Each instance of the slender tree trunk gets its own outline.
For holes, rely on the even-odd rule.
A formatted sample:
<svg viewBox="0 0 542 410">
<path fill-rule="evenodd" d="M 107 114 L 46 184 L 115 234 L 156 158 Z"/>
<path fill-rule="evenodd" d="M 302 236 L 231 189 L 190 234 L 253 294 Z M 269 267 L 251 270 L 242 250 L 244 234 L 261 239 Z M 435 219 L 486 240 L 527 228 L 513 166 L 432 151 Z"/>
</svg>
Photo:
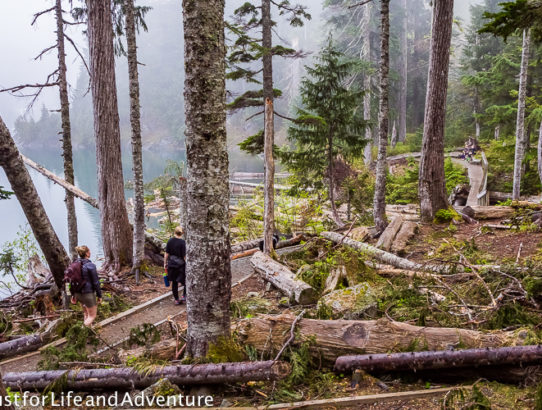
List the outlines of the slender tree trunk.
<svg viewBox="0 0 542 410">
<path fill-rule="evenodd" d="M 216 341 L 219 337 L 230 337 L 231 268 L 230 263 L 228 161 L 226 134 L 224 14 L 225 0 L 209 0 L 204 2 L 196 0 L 183 0 L 185 51 L 185 96 L 188 191 L 187 268 L 187 299 L 188 341 L 187 353 L 194 357 L 206 356 L 209 343 Z"/>
<path fill-rule="evenodd" d="M 60 290 L 63 285 L 64 272 L 69 262 L 69 257 L 57 236 L 51 224 L 36 190 L 34 185 L 8 129 L 0 116 L 0 166 L 2 166 L 13 191 L 15 194 L 23 210 L 38 243 L 43 253 L 51 271 L 56 284 Z"/>
<path fill-rule="evenodd" d="M 408 70 L 408 36 L 407 38 L 408 30 L 407 5 L 407 0 L 402 0 L 402 6 L 404 15 L 403 18 L 403 25 L 400 36 L 401 57 L 400 64 L 400 73 L 401 77 L 399 95 L 399 116 L 398 137 L 398 141 L 403 142 L 406 140 L 407 116 L 407 92 Z"/>
<path fill-rule="evenodd" d="M 101 232 L 105 262 L 103 268 L 107 270 L 118 271 L 122 265 L 129 265 L 132 261 L 132 230 L 128 218 L 124 194 L 124 184 L 122 170 L 119 121 L 114 63 L 113 32 L 111 17 L 111 0 L 87 0 L 88 16 L 88 30 L 90 57 L 91 85 L 94 114 L 94 127 L 96 142 L 96 151 L 98 175 L 98 195 L 101 223 Z"/>
<path fill-rule="evenodd" d="M 329 180 L 328 193 L 331 206 L 332 214 L 332 218 L 335 223 L 341 228 L 344 224 L 339 216 L 335 202 L 335 185 L 334 166 L 333 143 L 333 129 L 330 130 L 328 137 L 328 166 Z"/>
<path fill-rule="evenodd" d="M 394 120 L 392 128 L 391 139 L 391 143 L 392 147 L 395 147 L 398 141 L 398 134 L 397 130 L 396 121 Z"/>
<path fill-rule="evenodd" d="M 539 177 L 542 184 L 542 122 L 541 120 L 539 131 L 539 136 L 537 149 L 538 169 Z"/>
<path fill-rule="evenodd" d="M 481 129 L 481 127 L 479 119 L 477 116 L 480 112 L 480 107 L 479 96 L 478 87 L 476 86 L 475 88 L 474 105 L 475 129 L 475 137 L 478 141 L 480 139 Z"/>
<path fill-rule="evenodd" d="M 525 113 L 529 57 L 530 39 L 530 32 L 528 29 L 523 31 L 523 44 L 521 64 L 518 99 L 518 106 L 516 126 L 516 141 L 514 167 L 513 186 L 513 191 L 512 200 L 519 200 L 523 161 L 525 157 L 526 140 L 525 125 Z"/>
<path fill-rule="evenodd" d="M 425 108 L 424 129 L 419 180 L 419 194 L 421 206 L 421 216 L 423 221 L 431 221 L 437 211 L 448 207 L 448 202 L 445 183 L 444 166 L 444 139 L 446 104 L 451 39 L 453 19 L 453 0 L 437 1 L 433 3 L 433 10 L 431 50 Z"/>
<path fill-rule="evenodd" d="M 499 140 L 500 136 L 500 125 L 497 125 L 495 128 L 494 132 L 494 136 L 495 140 Z"/>
<path fill-rule="evenodd" d="M 272 250 L 272 238 L 274 231 L 274 162 L 272 150 L 274 143 L 274 113 L 273 108 L 274 104 L 272 55 L 271 51 L 272 47 L 272 31 L 271 8 L 271 0 L 262 0 L 262 45 L 264 50 L 263 59 L 263 92 L 265 105 L 264 118 L 265 125 L 264 132 L 264 150 L 265 166 L 264 171 L 265 175 L 264 196 L 265 194 L 264 209 L 264 251 L 269 254 Z"/>
<path fill-rule="evenodd" d="M 383 232 L 387 225 L 385 210 L 386 176 L 387 161 L 386 160 L 388 139 L 389 117 L 389 35 L 389 0 L 382 0 L 381 5 L 381 52 L 380 75 L 380 91 L 379 114 L 379 130 L 378 153 L 376 170 L 376 174 L 373 215 L 376 227 L 379 232 Z"/>
<path fill-rule="evenodd" d="M 179 196 L 180 200 L 179 209 L 179 224 L 185 231 L 187 224 L 187 179 L 183 176 L 179 176 Z"/>
<path fill-rule="evenodd" d="M 265 197 L 264 202 L 264 252 L 270 255 L 273 251 L 274 215 L 274 175 L 275 171 L 273 155 L 273 101 L 267 98 L 265 99 L 265 124 L 264 139 L 265 177 L 264 193 Z"/>
<path fill-rule="evenodd" d="M 62 4 L 61 0 L 56 0 L 55 9 L 57 28 L 58 65 L 59 69 L 58 77 L 61 109 L 60 108 L 62 127 L 62 136 L 64 175 L 64 179 L 68 182 L 73 185 L 74 181 L 73 155 L 72 151 L 71 132 L 69 105 L 68 88 L 66 76 L 66 71 L 64 34 L 62 10 Z M 78 244 L 78 233 L 74 197 L 71 192 L 65 190 L 65 199 L 67 211 L 68 233 L 69 253 L 73 259 L 76 255 L 75 248 Z"/>
<path fill-rule="evenodd" d="M 134 13 L 134 0 L 125 0 L 125 7 L 127 54 L 129 75 L 130 99 L 130 120 L 132 131 L 131 143 L 132 147 L 133 174 L 134 180 L 134 216 L 133 239 L 134 243 L 133 250 L 133 267 L 136 277 L 136 282 L 139 282 L 139 272 L 145 256 L 145 209 L 144 198 L 142 144 L 140 118 L 140 98 L 138 72 L 136 32 Z"/>
<path fill-rule="evenodd" d="M 373 6 L 371 3 L 367 3 L 363 11 L 362 30 L 361 30 L 363 37 L 362 59 L 366 62 L 371 62 L 371 46 L 370 33 L 371 13 Z M 363 117 L 368 123 L 371 119 L 371 100 L 372 90 L 371 86 L 372 82 L 371 77 L 368 73 L 365 73 L 364 80 L 364 87 L 365 93 L 363 99 Z M 372 152 L 373 140 L 372 127 L 368 125 L 365 129 L 365 134 L 366 146 L 364 150 L 364 161 L 367 166 L 372 162 Z"/>
</svg>

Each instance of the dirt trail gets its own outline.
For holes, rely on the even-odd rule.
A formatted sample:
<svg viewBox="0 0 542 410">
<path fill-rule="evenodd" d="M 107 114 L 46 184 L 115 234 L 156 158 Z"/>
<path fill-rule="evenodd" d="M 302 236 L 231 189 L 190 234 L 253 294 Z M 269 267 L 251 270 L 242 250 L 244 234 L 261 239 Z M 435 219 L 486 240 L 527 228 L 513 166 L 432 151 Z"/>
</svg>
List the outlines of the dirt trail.
<svg viewBox="0 0 542 410">
<path fill-rule="evenodd" d="M 107 323 L 107 319 L 105 324 L 99 331 L 100 337 L 110 345 L 116 344 L 129 336 L 130 329 L 136 326 L 146 323 L 151 323 L 155 324 L 169 316 L 177 316 L 185 311 L 185 305 L 174 305 L 172 297 L 165 297 L 165 298 L 151 305 L 147 308 L 138 311 L 112 323 Z M 0 370 L 2 373 L 9 372 L 19 372 L 36 370 L 39 362 L 42 358 L 39 350 L 25 355 L 5 360 L 0 363 Z M 248 257 L 235 260 L 231 262 L 232 276 L 232 283 L 235 283 L 255 273 Z M 292 251 L 295 247 L 282 249 L 280 253 L 287 251 Z M 171 294 L 170 289 L 164 294 Z"/>
</svg>

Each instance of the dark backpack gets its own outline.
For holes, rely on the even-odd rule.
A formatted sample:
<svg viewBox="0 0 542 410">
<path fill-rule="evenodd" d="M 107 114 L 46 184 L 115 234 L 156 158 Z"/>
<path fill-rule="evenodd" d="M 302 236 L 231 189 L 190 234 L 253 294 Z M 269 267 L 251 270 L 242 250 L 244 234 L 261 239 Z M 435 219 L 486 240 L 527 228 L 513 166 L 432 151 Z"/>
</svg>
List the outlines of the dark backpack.
<svg viewBox="0 0 542 410">
<path fill-rule="evenodd" d="M 184 267 L 185 263 L 185 261 L 181 258 L 175 255 L 169 255 L 168 260 L 168 268 L 171 269 L 178 269 Z"/>
<path fill-rule="evenodd" d="M 80 261 L 72 262 L 64 272 L 64 283 L 70 284 L 70 291 L 73 295 L 74 292 L 80 292 L 83 288 L 86 282 L 82 275 L 82 264 Z"/>
</svg>

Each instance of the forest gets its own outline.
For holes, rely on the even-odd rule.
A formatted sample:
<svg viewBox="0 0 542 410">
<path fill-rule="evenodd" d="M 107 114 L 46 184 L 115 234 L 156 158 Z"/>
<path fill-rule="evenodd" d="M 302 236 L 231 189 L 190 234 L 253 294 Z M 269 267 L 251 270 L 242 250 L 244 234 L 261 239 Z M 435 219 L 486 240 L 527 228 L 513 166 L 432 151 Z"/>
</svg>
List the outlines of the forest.
<svg viewBox="0 0 542 410">
<path fill-rule="evenodd" d="M 35 34 L 11 35 L 22 54 L 34 40 L 35 55 L 0 70 L 0 363 L 0 408 L 206 408 L 542 409 L 542 2 L 538 0 L 207 0 L 32 0 L 27 7 L 2 5 L 2 15 L 24 16 Z M 0 50 L 10 59 L 7 43 L 0 41 Z"/>
</svg>

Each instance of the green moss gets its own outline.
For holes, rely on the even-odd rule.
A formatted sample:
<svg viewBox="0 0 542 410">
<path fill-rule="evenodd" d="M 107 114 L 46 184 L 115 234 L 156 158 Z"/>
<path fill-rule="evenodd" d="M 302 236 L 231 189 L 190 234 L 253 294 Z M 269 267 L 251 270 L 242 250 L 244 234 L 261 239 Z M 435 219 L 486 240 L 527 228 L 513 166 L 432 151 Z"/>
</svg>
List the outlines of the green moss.
<svg viewBox="0 0 542 410">
<path fill-rule="evenodd" d="M 515 325 L 533 325 L 539 323 L 539 318 L 535 315 L 525 311 L 523 307 L 515 303 L 513 304 L 508 304 L 501 307 L 489 317 L 489 319 L 485 327 L 489 329 L 500 329 Z"/>
<path fill-rule="evenodd" d="M 256 297 L 245 297 L 231 302 L 230 307 L 232 314 L 234 318 L 244 318 L 251 317 L 256 314 L 261 313 L 269 313 L 272 306 L 270 302 L 264 298 Z"/>
<path fill-rule="evenodd" d="M 127 340 L 126 345 L 128 348 L 134 345 L 141 346 L 149 346 L 160 341 L 161 335 L 157 328 L 153 324 L 145 323 L 130 329 L 129 339 Z"/>
<path fill-rule="evenodd" d="M 241 346 L 235 339 L 231 338 L 220 337 L 215 344 L 210 344 L 207 352 L 206 361 L 213 363 L 234 362 L 238 362 L 246 360 L 247 356 L 245 350 Z"/>
<path fill-rule="evenodd" d="M 434 223 L 440 224 L 441 223 L 450 223 L 452 220 L 461 221 L 461 216 L 451 207 L 447 208 L 449 209 L 441 209 L 436 212 L 434 220 Z"/>
</svg>

